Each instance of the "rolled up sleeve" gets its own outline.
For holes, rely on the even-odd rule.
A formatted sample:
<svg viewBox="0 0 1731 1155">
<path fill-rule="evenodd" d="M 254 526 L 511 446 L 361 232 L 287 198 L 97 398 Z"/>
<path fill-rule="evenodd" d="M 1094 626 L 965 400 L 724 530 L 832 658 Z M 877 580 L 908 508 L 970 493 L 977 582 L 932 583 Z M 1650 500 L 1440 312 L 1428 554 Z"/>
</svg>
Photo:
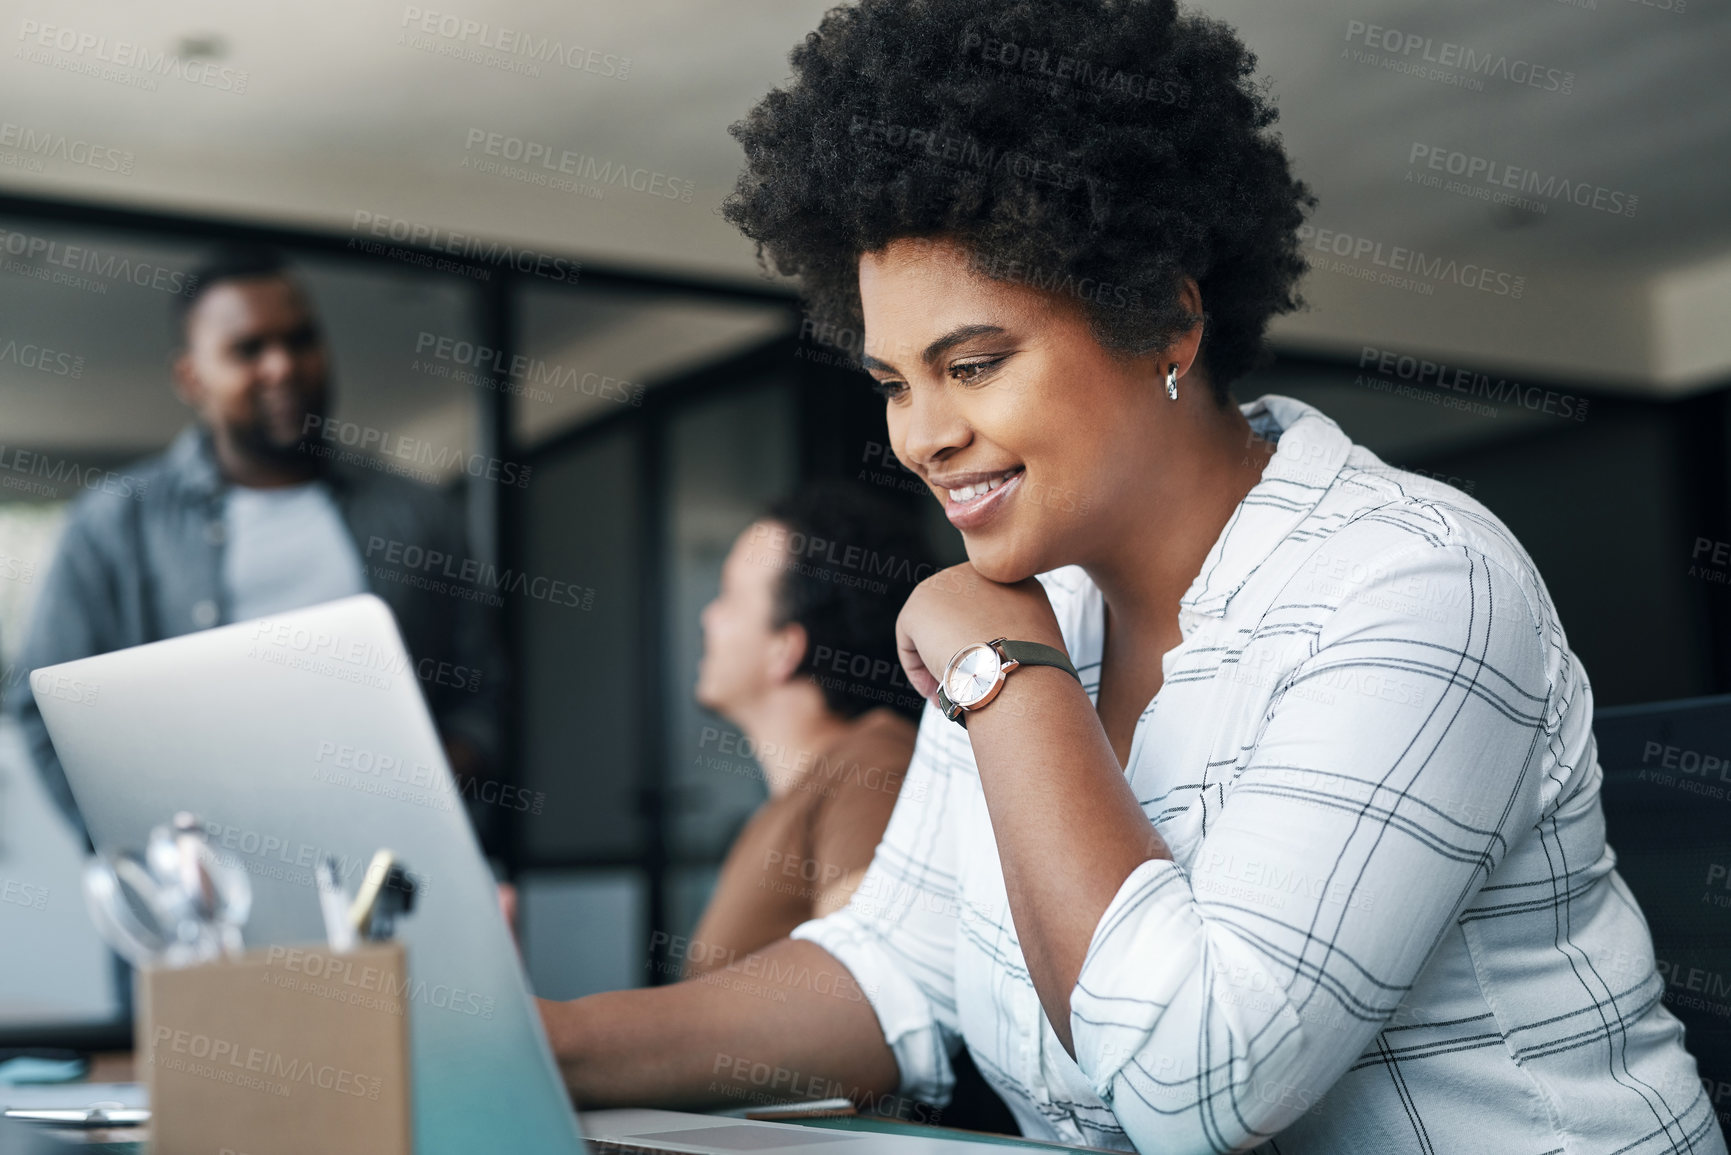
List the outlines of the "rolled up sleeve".
<svg viewBox="0 0 1731 1155">
<path fill-rule="evenodd" d="M 4 708 L 18 719 L 26 744 L 45 789 L 82 842 L 86 836 L 86 828 L 26 675 L 35 669 L 84 658 L 148 640 L 128 629 L 125 603 L 131 602 L 133 622 L 140 616 L 137 574 L 120 573 L 105 542 L 124 541 L 122 517 L 134 511 L 117 509 L 108 495 L 90 494 L 76 502 L 70 511 L 36 603 L 24 646 L 18 656 L 15 679 L 5 690 Z"/>
<path fill-rule="evenodd" d="M 1350 1064 L 1369 1048 L 1469 899 L 1501 860 L 1513 835 L 1538 818 L 1541 757 L 1551 716 L 1546 640 L 1519 581 L 1496 561 L 1462 547 L 1428 543 L 1375 565 L 1320 622 L 1308 657 L 1294 664 L 1276 689 L 1259 740 L 1242 757 L 1216 817 L 1184 867 L 1167 860 L 1144 862 L 1125 879 L 1096 926 L 1070 1004 L 1077 1064 L 1141 1151 L 1228 1151 L 1256 1145 L 1315 1107 Z M 1445 614 L 1433 611 L 1442 590 L 1457 600 Z"/>
<path fill-rule="evenodd" d="M 943 729 L 959 730 L 929 704 L 923 714 L 915 749 L 884 836 L 861 883 L 846 907 L 795 927 L 790 937 L 816 942 L 848 969 L 872 1006 L 898 1064 L 901 1094 L 939 1106 L 948 1103 L 954 1079 L 949 1057 L 959 1038 L 956 1010 L 954 964 L 959 898 L 950 810 L 955 738 Z"/>
</svg>

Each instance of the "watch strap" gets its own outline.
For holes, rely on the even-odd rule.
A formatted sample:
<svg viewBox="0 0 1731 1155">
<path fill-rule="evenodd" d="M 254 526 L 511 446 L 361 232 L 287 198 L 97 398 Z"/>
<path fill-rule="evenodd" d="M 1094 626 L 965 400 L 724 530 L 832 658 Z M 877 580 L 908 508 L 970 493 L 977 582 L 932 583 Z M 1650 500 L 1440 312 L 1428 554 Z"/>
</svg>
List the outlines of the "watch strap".
<svg viewBox="0 0 1731 1155">
<path fill-rule="evenodd" d="M 966 726 L 962 716 L 965 712 L 962 707 L 953 702 L 948 696 L 941 683 L 937 691 L 937 704 L 941 712 L 950 720 Z"/>
<path fill-rule="evenodd" d="M 999 639 L 995 644 L 999 652 L 1005 657 L 1024 665 L 1050 666 L 1065 671 L 1080 683 L 1082 678 L 1065 653 L 1059 649 L 1036 642 Z"/>
</svg>

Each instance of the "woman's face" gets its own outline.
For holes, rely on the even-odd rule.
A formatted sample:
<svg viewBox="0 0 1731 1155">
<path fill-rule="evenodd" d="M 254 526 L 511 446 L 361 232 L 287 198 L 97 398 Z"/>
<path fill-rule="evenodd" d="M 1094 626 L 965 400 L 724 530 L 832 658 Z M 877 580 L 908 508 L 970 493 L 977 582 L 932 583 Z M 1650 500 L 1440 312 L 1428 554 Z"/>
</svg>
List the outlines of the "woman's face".
<svg viewBox="0 0 1731 1155">
<path fill-rule="evenodd" d="M 927 483 L 961 533 L 973 567 L 989 579 L 1009 583 L 1065 564 L 1082 563 L 1112 547 L 1115 535 L 1135 530 L 1125 513 L 1144 507 L 1182 408 L 1168 401 L 1158 358 L 1127 359 L 1111 354 L 1094 339 L 1079 303 L 1021 285 L 994 281 L 970 270 L 964 249 L 939 241 L 896 241 L 860 260 L 859 279 L 865 322 L 865 364 L 885 396 L 890 445 L 903 464 Z"/>
<path fill-rule="evenodd" d="M 789 626 L 777 629 L 774 624 L 782 572 L 787 562 L 786 529 L 775 522 L 758 521 L 738 536 L 723 564 L 719 592 L 701 613 L 703 648 L 695 694 L 699 704 L 732 717 L 732 711 L 755 702 L 784 679 Z"/>
</svg>

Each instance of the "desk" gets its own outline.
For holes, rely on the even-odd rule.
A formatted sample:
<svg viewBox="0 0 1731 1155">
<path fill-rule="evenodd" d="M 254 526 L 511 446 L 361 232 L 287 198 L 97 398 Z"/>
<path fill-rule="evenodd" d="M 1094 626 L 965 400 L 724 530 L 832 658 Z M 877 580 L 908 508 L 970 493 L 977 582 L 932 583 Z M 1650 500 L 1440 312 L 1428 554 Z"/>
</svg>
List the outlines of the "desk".
<svg viewBox="0 0 1731 1155">
<path fill-rule="evenodd" d="M 30 1124 L 12 1123 L 14 1131 L 0 1141 L 0 1152 L 10 1152 L 16 1136 L 26 1136 L 24 1150 L 31 1152 L 64 1150 L 82 1155 L 143 1155 L 148 1149 L 149 1126 L 120 1128 L 108 1130 L 53 1130 Z M 52 1085 L 69 1088 L 84 1083 L 130 1083 L 135 1081 L 135 1064 L 132 1052 L 105 1052 L 91 1055 L 85 1077 L 72 1083 Z"/>
<path fill-rule="evenodd" d="M 117 1082 L 135 1082 L 135 1064 L 132 1052 L 104 1052 L 93 1054 L 90 1058 L 89 1068 L 82 1082 L 104 1083 Z"/>
<path fill-rule="evenodd" d="M 938 1126 L 885 1117 L 843 1116 L 788 1120 L 786 1124 L 857 1135 L 871 1134 L 946 1140 L 987 1147 L 1036 1152 L 1090 1152 L 1102 1149 L 1067 1145 L 1002 1134 Z M 109 1052 L 92 1055 L 84 1083 L 135 1082 L 135 1057 L 129 1052 Z M 147 1127 L 125 1129 L 102 1133 L 109 1141 L 98 1147 L 84 1146 L 79 1150 L 124 1153 L 144 1152 L 148 1133 Z M 590 1138 L 589 1149 L 599 1155 L 642 1155 L 667 1149 Z M 582 1120 L 594 1119 L 594 1127 L 585 1123 L 585 1135 L 609 1132 L 608 1120 L 623 1117 L 627 1112 L 600 1111 L 579 1113 Z M 702 1117 L 691 1113 L 668 1112 L 689 1121 Z M 88 1138 L 96 1138 L 97 1133 L 87 1133 Z"/>
<path fill-rule="evenodd" d="M 846 1140 L 878 1136 L 895 1141 L 877 1145 L 876 1150 L 917 1155 L 989 1155 L 990 1149 L 1036 1152 L 1095 1152 L 1106 1150 L 869 1116 L 821 1117 L 748 1123 L 737 1116 L 711 1116 L 673 1111 L 620 1109 L 582 1112 L 583 1129 L 591 1150 L 601 1155 L 666 1155 L 698 1149 L 713 1152 L 728 1150 L 774 1151 L 778 1149 L 823 1150 L 834 1142 L 836 1153 L 872 1149 Z M 784 1133 L 779 1135 L 704 1134 L 709 1119 Z M 800 1130 L 814 1132 L 809 1145 L 796 1137 Z"/>
<path fill-rule="evenodd" d="M 865 1116 L 798 1119 L 801 1125 L 847 1132 L 923 1136 L 932 1136 L 1028 1151 L 1067 1152 L 1095 1152 L 1107 1149 L 1083 1147 L 1004 1134 L 938 1126 L 895 1119 Z"/>
</svg>

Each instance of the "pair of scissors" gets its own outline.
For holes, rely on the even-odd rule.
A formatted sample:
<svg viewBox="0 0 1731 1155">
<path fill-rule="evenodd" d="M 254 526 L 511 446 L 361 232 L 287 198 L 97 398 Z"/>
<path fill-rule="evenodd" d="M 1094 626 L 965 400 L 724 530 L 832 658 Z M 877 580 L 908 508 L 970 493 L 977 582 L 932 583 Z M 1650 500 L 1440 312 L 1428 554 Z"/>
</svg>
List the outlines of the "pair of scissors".
<svg viewBox="0 0 1731 1155">
<path fill-rule="evenodd" d="M 161 966 L 184 967 L 239 954 L 243 946 L 240 928 L 249 916 L 252 896 L 249 877 L 239 865 L 223 861 L 205 839 L 202 824 L 190 813 L 180 812 L 169 825 L 152 828 L 144 853 L 106 852 L 87 862 L 83 881 L 87 906 L 101 936 L 134 967 Z"/>
</svg>

